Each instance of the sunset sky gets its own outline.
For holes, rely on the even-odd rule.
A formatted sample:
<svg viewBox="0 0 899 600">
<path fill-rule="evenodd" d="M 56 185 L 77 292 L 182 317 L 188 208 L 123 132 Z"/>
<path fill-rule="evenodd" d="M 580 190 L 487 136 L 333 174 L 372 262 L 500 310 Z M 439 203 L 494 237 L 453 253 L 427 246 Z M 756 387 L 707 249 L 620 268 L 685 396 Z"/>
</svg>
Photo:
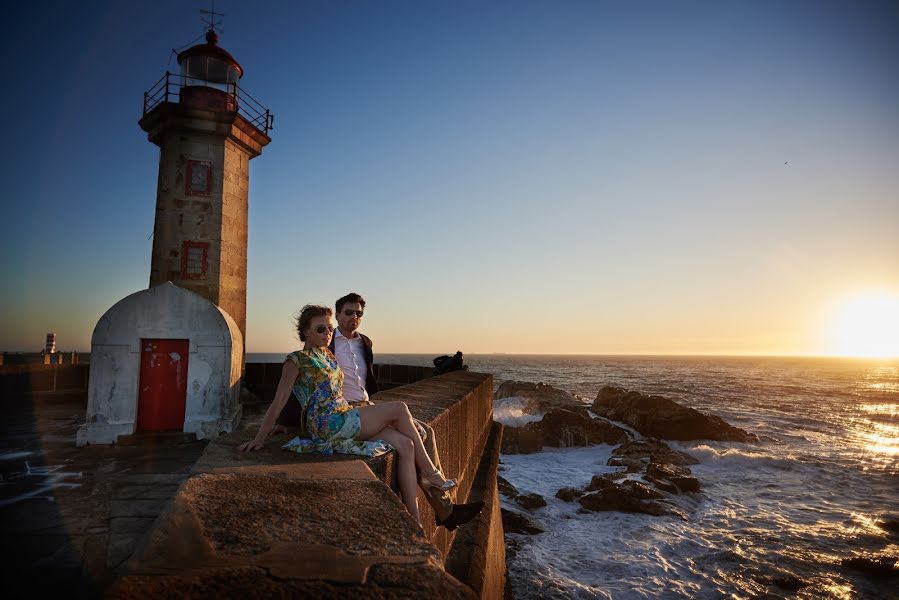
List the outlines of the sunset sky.
<svg viewBox="0 0 899 600">
<path fill-rule="evenodd" d="M 435 2 L 238 2 L 215 2 L 225 14 L 221 43 L 246 70 L 241 85 L 276 114 L 271 144 L 251 163 L 247 351 L 276 353 L 298 347 L 289 319 L 304 302 L 329 303 L 349 290 L 362 293 L 369 303 L 363 326 L 381 352 L 676 354 L 899 354 L 899 4 L 892 2 Z M 6 9 L 3 174 L 3 209 L 0 224 L 0 349 L 37 351 L 49 330 L 57 332 L 61 349 L 89 350 L 93 326 L 113 303 L 148 286 L 159 150 L 138 126 L 144 91 L 177 64 L 171 52 L 204 33 L 198 14 L 205 1 L 15 3 Z"/>
</svg>

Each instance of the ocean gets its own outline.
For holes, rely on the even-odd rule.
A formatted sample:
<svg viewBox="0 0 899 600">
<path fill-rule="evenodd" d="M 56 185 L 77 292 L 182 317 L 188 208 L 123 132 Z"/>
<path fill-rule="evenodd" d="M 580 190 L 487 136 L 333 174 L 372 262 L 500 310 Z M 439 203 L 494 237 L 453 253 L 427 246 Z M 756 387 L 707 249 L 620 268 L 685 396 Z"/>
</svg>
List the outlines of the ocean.
<svg viewBox="0 0 899 600">
<path fill-rule="evenodd" d="M 899 519 L 899 360 L 759 357 L 662 357 L 465 355 L 471 370 L 493 374 L 495 386 L 508 379 L 546 383 L 580 396 L 589 405 L 603 384 L 662 395 L 761 436 L 758 443 L 695 441 L 668 444 L 700 460 L 690 468 L 701 484 L 701 492 L 673 498 L 688 520 L 618 512 L 577 513 L 579 505 L 554 498 L 558 488 L 586 486 L 593 475 L 615 471 L 605 464 L 615 446 L 544 450 L 533 455 L 502 455 L 501 475 L 523 493 L 539 493 L 548 505 L 529 512 L 546 531 L 534 536 L 507 534 L 509 577 L 516 600 L 536 598 L 899 598 L 899 576 L 872 574 L 841 565 L 841 560 L 865 553 L 899 556 L 899 532 L 879 527 L 878 521 Z M 378 355 L 377 362 L 430 365 L 432 355 Z M 521 508 L 504 497 L 506 508 Z"/>
</svg>

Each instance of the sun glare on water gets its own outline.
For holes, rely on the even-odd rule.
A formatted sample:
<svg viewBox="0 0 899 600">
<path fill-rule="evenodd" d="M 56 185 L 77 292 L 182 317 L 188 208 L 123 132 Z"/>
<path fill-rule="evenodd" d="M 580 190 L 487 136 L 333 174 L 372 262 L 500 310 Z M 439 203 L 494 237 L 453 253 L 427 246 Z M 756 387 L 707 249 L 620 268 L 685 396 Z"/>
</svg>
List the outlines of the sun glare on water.
<svg viewBox="0 0 899 600">
<path fill-rule="evenodd" d="M 845 303 L 840 310 L 834 326 L 832 340 L 832 353 L 842 356 L 881 358 L 899 357 L 899 295 L 881 292 L 872 292 L 855 296 Z"/>
</svg>

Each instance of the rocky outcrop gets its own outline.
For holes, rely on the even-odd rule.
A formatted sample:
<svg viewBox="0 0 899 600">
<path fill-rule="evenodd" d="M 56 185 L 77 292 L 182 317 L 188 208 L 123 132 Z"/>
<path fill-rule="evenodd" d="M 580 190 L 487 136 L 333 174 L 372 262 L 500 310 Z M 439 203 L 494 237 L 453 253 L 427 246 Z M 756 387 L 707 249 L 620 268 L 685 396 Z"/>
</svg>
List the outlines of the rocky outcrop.
<svg viewBox="0 0 899 600">
<path fill-rule="evenodd" d="M 560 499 L 566 502 L 572 502 L 585 494 L 585 491 L 569 487 L 558 490 L 555 496 Z"/>
<path fill-rule="evenodd" d="M 501 450 L 501 454 L 528 454 L 538 452 L 542 450 L 544 446 L 544 442 L 542 428 L 539 424 L 530 423 L 527 425 L 519 428 L 508 426 L 504 426 Z"/>
<path fill-rule="evenodd" d="M 888 532 L 899 533 L 899 519 L 891 517 L 886 517 L 878 520 L 875 524 L 881 528 Z"/>
<path fill-rule="evenodd" d="M 640 489 L 635 486 L 630 486 L 630 490 L 624 485 L 605 480 L 608 485 L 595 492 L 587 494 L 576 500 L 583 508 L 589 511 L 617 511 L 643 513 L 658 516 L 671 514 L 671 510 L 656 502 L 641 499 L 634 491 Z"/>
<path fill-rule="evenodd" d="M 531 422 L 521 427 L 505 426 L 501 450 L 502 454 L 522 454 L 538 452 L 545 447 L 580 447 L 598 444 L 619 444 L 629 439 L 626 431 L 603 419 L 592 418 L 585 404 L 570 394 L 549 385 L 507 381 L 495 392 L 495 401 L 498 405 L 503 399 L 516 398 L 525 403 L 519 408 L 523 414 L 543 416 L 540 420 Z"/>
<path fill-rule="evenodd" d="M 546 501 L 541 495 L 534 493 L 530 493 L 528 494 L 519 494 L 515 500 L 521 507 L 530 510 L 546 506 Z"/>
<path fill-rule="evenodd" d="M 556 497 L 567 502 L 577 501 L 586 511 L 618 511 L 642 513 L 657 516 L 674 515 L 686 520 L 687 516 L 668 500 L 673 495 L 697 492 L 701 489 L 699 482 L 685 465 L 698 462 L 687 454 L 676 451 L 660 440 L 647 439 L 628 442 L 616 449 L 608 462 L 609 465 L 625 467 L 625 471 L 595 475 L 589 484 L 582 489 L 568 487 L 557 490 Z M 634 476 L 639 473 L 640 480 Z"/>
<path fill-rule="evenodd" d="M 619 444 L 627 440 L 627 435 L 626 431 L 606 421 L 592 418 L 584 407 L 574 407 L 569 409 L 559 408 L 546 413 L 540 424 L 543 434 L 544 445 L 554 447 L 576 447 L 600 444 Z M 532 422 L 531 427 L 538 424 Z"/>
<path fill-rule="evenodd" d="M 614 477 L 614 473 L 611 477 L 604 475 L 594 476 L 591 480 L 586 489 L 588 491 L 601 491 L 613 489 L 618 489 L 634 499 L 641 500 L 650 500 L 662 498 L 664 494 L 652 488 L 644 483 L 634 480 L 624 480 L 617 484 Z"/>
<path fill-rule="evenodd" d="M 873 575 L 880 576 L 899 576 L 899 559 L 896 555 L 868 553 L 842 559 L 841 562 L 842 566 L 847 567 Z"/>
<path fill-rule="evenodd" d="M 546 506 L 546 501 L 540 494 L 534 493 L 522 494 L 509 482 L 500 476 L 497 476 L 497 485 L 499 492 L 511 500 L 513 500 L 523 508 L 530 510 Z"/>
<path fill-rule="evenodd" d="M 639 472 L 644 470 L 650 462 L 661 463 L 682 466 L 695 464 L 699 462 L 688 454 L 673 449 L 663 441 L 651 438 L 627 441 L 613 451 L 612 456 L 608 462 L 609 466 L 625 467 L 627 472 Z"/>
<path fill-rule="evenodd" d="M 761 575 L 753 578 L 758 582 L 764 585 L 775 585 L 782 589 L 790 591 L 797 591 L 805 587 L 812 585 L 812 582 L 792 573 L 782 573 L 777 575 L 765 576 Z"/>
<path fill-rule="evenodd" d="M 533 535 L 542 533 L 546 530 L 527 515 L 521 512 L 511 510 L 503 508 L 501 509 L 502 517 L 503 529 L 505 533 L 515 533 L 529 535 Z"/>
<path fill-rule="evenodd" d="M 678 494 L 684 492 L 698 492 L 700 488 L 698 480 L 691 475 L 691 471 L 687 468 L 665 463 L 656 463 L 651 461 L 647 468 L 644 477 L 658 488 L 673 494 Z"/>
<path fill-rule="evenodd" d="M 498 491 L 503 495 L 510 499 L 515 499 L 520 495 L 517 489 L 509 482 L 501 476 L 497 476 L 497 481 Z"/>
<path fill-rule="evenodd" d="M 523 410 L 530 415 L 548 411 L 554 408 L 564 407 L 583 406 L 584 402 L 574 395 L 544 383 L 535 383 L 507 380 L 501 384 L 494 394 L 494 401 L 512 397 L 525 399 Z"/>
<path fill-rule="evenodd" d="M 624 422 L 644 435 L 671 440 L 691 440 L 704 439 L 720 441 L 750 442 L 758 440 L 757 436 L 739 428 L 731 426 L 719 417 L 705 414 L 661 396 L 648 395 L 611 386 L 604 386 L 599 392 L 593 404 L 592 408 L 595 413 L 610 420 Z"/>
</svg>

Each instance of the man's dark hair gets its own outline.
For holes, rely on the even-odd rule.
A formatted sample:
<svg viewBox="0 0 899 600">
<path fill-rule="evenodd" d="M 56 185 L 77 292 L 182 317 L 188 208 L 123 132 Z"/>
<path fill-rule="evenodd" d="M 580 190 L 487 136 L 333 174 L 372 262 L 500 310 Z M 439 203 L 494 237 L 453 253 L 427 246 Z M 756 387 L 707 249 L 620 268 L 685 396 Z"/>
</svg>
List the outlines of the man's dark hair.
<svg viewBox="0 0 899 600">
<path fill-rule="evenodd" d="M 348 303 L 359 303 L 364 310 L 366 302 L 363 297 L 359 294 L 352 292 L 338 299 L 335 304 L 336 312 L 338 315 L 342 310 L 343 306 Z"/>
</svg>

